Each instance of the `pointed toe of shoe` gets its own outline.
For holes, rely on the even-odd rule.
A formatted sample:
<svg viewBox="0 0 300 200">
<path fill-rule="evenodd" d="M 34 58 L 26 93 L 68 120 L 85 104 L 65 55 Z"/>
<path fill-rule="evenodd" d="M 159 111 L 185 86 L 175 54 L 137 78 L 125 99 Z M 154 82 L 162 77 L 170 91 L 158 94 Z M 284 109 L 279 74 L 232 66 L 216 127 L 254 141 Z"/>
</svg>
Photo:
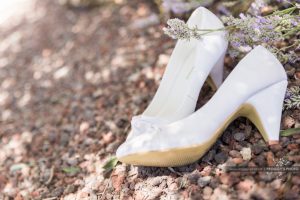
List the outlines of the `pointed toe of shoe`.
<svg viewBox="0 0 300 200">
<path fill-rule="evenodd" d="M 147 151 L 147 138 L 145 138 L 145 135 L 140 135 L 142 136 L 136 136 L 136 137 L 129 140 L 127 140 L 122 144 L 119 147 L 116 152 L 116 155 L 119 161 L 129 164 L 135 164 L 130 162 L 126 159 L 124 158 L 137 154 L 141 153 L 139 152 Z"/>
<path fill-rule="evenodd" d="M 163 144 L 167 145 L 167 142 L 163 140 L 159 139 L 160 138 L 157 134 L 153 133 L 147 133 L 140 135 L 128 141 L 126 141 L 118 148 L 116 152 L 116 156 L 118 160 L 124 163 L 129 164 L 143 166 L 161 166 L 160 163 L 162 161 L 156 161 L 161 159 L 159 159 L 159 154 L 155 153 L 156 152 L 160 151 L 161 149 L 164 145 Z"/>
<path fill-rule="evenodd" d="M 134 142 L 133 144 L 132 140 L 128 140 L 130 141 L 125 141 L 124 143 L 119 146 L 116 152 L 116 156 L 121 162 L 123 158 L 132 154 L 138 153 L 140 150 L 139 148 L 135 147 Z"/>
<path fill-rule="evenodd" d="M 121 158 L 127 155 L 128 153 L 128 144 L 127 146 L 126 142 L 125 142 L 119 146 L 116 152 L 116 156 L 118 159 L 119 160 L 123 159 Z"/>
</svg>

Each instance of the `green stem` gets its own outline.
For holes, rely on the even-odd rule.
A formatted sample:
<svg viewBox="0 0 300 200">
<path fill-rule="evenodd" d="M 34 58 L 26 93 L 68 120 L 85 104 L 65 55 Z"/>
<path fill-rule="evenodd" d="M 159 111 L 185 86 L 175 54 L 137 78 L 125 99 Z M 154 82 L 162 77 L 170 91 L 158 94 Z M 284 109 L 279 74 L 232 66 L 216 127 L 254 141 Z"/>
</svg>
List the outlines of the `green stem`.
<svg viewBox="0 0 300 200">
<path fill-rule="evenodd" d="M 284 34 L 283 33 L 283 37 L 285 37 L 295 34 L 293 33 L 297 33 L 300 29 L 300 26 L 296 28 L 291 30 L 288 32 Z"/>
<path fill-rule="evenodd" d="M 298 9 L 296 6 L 294 6 L 280 11 L 276 11 L 268 15 L 265 16 L 279 15 L 290 14 L 294 12 L 294 11 Z"/>
<path fill-rule="evenodd" d="M 283 51 L 290 48 L 295 46 L 299 44 L 300 44 L 300 40 L 296 40 L 293 44 L 285 47 L 280 48 L 281 51 Z"/>
</svg>

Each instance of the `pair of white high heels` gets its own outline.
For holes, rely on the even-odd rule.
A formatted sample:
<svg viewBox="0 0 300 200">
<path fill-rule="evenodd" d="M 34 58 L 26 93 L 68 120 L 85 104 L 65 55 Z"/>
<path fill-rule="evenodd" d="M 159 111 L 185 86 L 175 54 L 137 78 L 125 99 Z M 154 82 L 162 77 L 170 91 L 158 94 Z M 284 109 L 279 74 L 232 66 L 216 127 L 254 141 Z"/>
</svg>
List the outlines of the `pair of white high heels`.
<svg viewBox="0 0 300 200">
<path fill-rule="evenodd" d="M 118 149 L 116 155 L 121 162 L 138 165 L 167 167 L 185 165 L 196 161 L 205 154 L 230 123 L 238 117 L 243 116 L 249 118 L 257 127 L 265 140 L 270 143 L 278 141 L 281 117 L 282 105 L 287 85 L 287 77 L 282 65 L 275 56 L 262 46 L 257 47 L 244 57 L 222 84 L 224 55 L 227 49 L 227 42 L 224 30 L 205 35 L 201 40 L 192 39 L 188 41 L 179 40 L 176 45 L 154 98 L 143 114 L 132 118 L 132 128 L 126 140 Z M 224 28 L 222 23 L 213 13 L 201 7 L 194 11 L 187 23 L 192 27 L 196 26 L 200 29 L 213 29 Z M 213 86 L 219 88 L 214 96 L 201 108 L 195 112 L 196 103 L 200 90 L 206 79 L 210 81 Z"/>
</svg>

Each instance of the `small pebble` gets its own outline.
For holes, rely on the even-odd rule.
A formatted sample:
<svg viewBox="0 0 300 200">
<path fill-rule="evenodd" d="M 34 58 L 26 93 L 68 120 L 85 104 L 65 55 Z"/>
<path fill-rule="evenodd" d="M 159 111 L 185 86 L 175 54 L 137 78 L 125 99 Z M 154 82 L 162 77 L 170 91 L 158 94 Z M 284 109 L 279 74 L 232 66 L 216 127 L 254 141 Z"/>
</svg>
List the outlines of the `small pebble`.
<svg viewBox="0 0 300 200">
<path fill-rule="evenodd" d="M 156 177 L 152 179 L 149 184 L 152 186 L 157 186 L 161 184 L 162 180 L 162 178 L 160 177 Z"/>
<path fill-rule="evenodd" d="M 234 136 L 233 136 L 236 141 L 241 141 L 245 140 L 246 136 L 245 137 L 245 133 L 241 132 L 237 132 L 239 133 L 235 133 Z"/>
<path fill-rule="evenodd" d="M 225 162 L 228 158 L 228 155 L 224 152 L 223 151 L 219 153 L 214 156 L 215 161 L 219 164 L 221 164 Z"/>
<path fill-rule="evenodd" d="M 87 132 L 89 128 L 89 123 L 87 122 L 82 122 L 80 125 L 79 130 L 81 134 L 83 134 Z"/>
<path fill-rule="evenodd" d="M 238 189 L 246 192 L 250 190 L 254 185 L 254 181 L 252 180 L 247 179 L 243 181 L 241 181 L 241 182 L 237 184 L 237 187 Z"/>
<path fill-rule="evenodd" d="M 187 176 L 187 179 L 191 182 L 189 183 L 196 184 L 197 184 L 197 180 L 199 179 L 200 175 L 201 174 L 195 173 L 194 172 L 190 174 Z"/>
<path fill-rule="evenodd" d="M 222 136 L 222 140 L 224 143 L 229 144 L 231 141 L 231 133 L 229 131 L 225 131 L 223 135 Z"/>
<path fill-rule="evenodd" d="M 211 150 L 207 153 L 205 155 L 202 159 L 204 162 L 208 162 L 212 161 L 216 153 L 216 150 L 213 149 Z"/>
<path fill-rule="evenodd" d="M 241 155 L 239 151 L 235 150 L 231 150 L 229 153 L 230 156 L 234 158 L 241 158 Z"/>
<path fill-rule="evenodd" d="M 242 156 L 243 160 L 250 160 L 251 158 L 251 148 L 242 148 L 242 150 L 240 152 Z"/>
<path fill-rule="evenodd" d="M 203 176 L 205 177 L 200 177 L 198 180 L 198 185 L 201 187 L 205 187 L 207 184 L 208 186 L 208 184 L 211 180 L 212 177 L 210 176 Z"/>
<path fill-rule="evenodd" d="M 264 147 L 260 145 L 256 144 L 257 145 L 253 145 L 252 148 L 253 153 L 257 155 L 261 153 L 263 151 Z"/>
<path fill-rule="evenodd" d="M 299 149 L 299 145 L 298 144 L 290 143 L 292 144 L 288 144 L 287 147 L 290 151 L 291 150 Z"/>
<path fill-rule="evenodd" d="M 68 185 L 64 191 L 64 195 L 65 194 L 73 193 L 75 190 L 76 189 L 74 185 Z"/>
<path fill-rule="evenodd" d="M 59 188 L 54 189 L 51 194 L 52 197 L 58 197 L 62 195 L 64 191 L 65 190 L 61 187 L 57 187 Z"/>
<path fill-rule="evenodd" d="M 243 159 L 241 158 L 233 158 L 232 161 L 234 164 L 241 164 L 243 161 Z"/>
<path fill-rule="evenodd" d="M 282 150 L 282 146 L 279 144 L 273 144 L 275 145 L 270 145 L 269 147 L 272 152 L 274 153 L 278 152 Z"/>
<path fill-rule="evenodd" d="M 254 157 L 254 161 L 258 166 L 262 166 L 261 167 L 266 165 L 266 158 L 262 155 L 257 156 L 255 159 Z"/>
<path fill-rule="evenodd" d="M 203 190 L 203 195 L 206 197 L 212 196 L 211 195 L 213 191 L 213 189 L 211 187 L 207 186 L 205 186 Z"/>
<path fill-rule="evenodd" d="M 293 176 L 292 179 L 292 183 L 296 185 L 299 185 L 300 187 L 300 177 L 298 176 Z"/>
<path fill-rule="evenodd" d="M 267 152 L 267 160 L 268 166 L 274 166 L 275 164 L 274 158 L 274 154 L 271 152 Z"/>
</svg>

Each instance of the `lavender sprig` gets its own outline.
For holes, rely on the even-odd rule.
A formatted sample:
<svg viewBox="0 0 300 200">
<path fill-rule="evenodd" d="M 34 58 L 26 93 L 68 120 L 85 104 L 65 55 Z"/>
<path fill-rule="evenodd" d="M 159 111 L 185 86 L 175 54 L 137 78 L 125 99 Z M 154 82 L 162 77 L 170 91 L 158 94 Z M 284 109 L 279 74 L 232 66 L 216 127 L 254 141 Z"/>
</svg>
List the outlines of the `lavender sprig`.
<svg viewBox="0 0 300 200">
<path fill-rule="evenodd" d="M 198 39 L 209 33 L 219 31 L 227 31 L 229 40 L 232 47 L 230 53 L 233 57 L 237 56 L 241 52 L 245 53 L 249 51 L 257 45 L 263 45 L 278 56 L 279 59 L 283 62 L 295 62 L 299 60 L 299 57 L 292 48 L 300 44 L 300 39 L 295 39 L 293 45 L 281 48 L 276 48 L 275 45 L 287 39 L 299 35 L 300 29 L 300 14 L 293 15 L 294 11 L 299 10 L 299 4 L 295 4 L 294 6 L 281 11 L 277 11 L 270 15 L 266 16 L 254 16 L 241 14 L 239 18 L 236 18 L 232 16 L 224 17 L 223 20 L 226 25 L 224 28 L 218 29 L 200 29 L 197 27 L 189 27 L 184 21 L 177 19 L 171 19 L 167 21 L 168 27 L 164 28 L 165 33 L 174 39 L 179 39 L 190 40 L 191 38 Z"/>
<path fill-rule="evenodd" d="M 164 33 L 171 37 L 171 38 L 176 39 L 189 40 L 192 38 L 197 39 L 201 39 L 201 36 L 204 34 L 201 32 L 207 32 L 207 30 L 201 30 L 196 27 L 189 27 L 184 21 L 177 18 L 173 18 L 175 19 L 169 19 L 167 22 L 168 27 L 164 27 L 163 29 Z M 216 30 L 211 30 L 214 31 Z"/>
<path fill-rule="evenodd" d="M 292 109 L 300 109 L 300 87 L 295 86 L 293 87 L 292 87 L 288 89 L 287 90 L 284 102 L 284 108 L 285 110 Z"/>
</svg>

